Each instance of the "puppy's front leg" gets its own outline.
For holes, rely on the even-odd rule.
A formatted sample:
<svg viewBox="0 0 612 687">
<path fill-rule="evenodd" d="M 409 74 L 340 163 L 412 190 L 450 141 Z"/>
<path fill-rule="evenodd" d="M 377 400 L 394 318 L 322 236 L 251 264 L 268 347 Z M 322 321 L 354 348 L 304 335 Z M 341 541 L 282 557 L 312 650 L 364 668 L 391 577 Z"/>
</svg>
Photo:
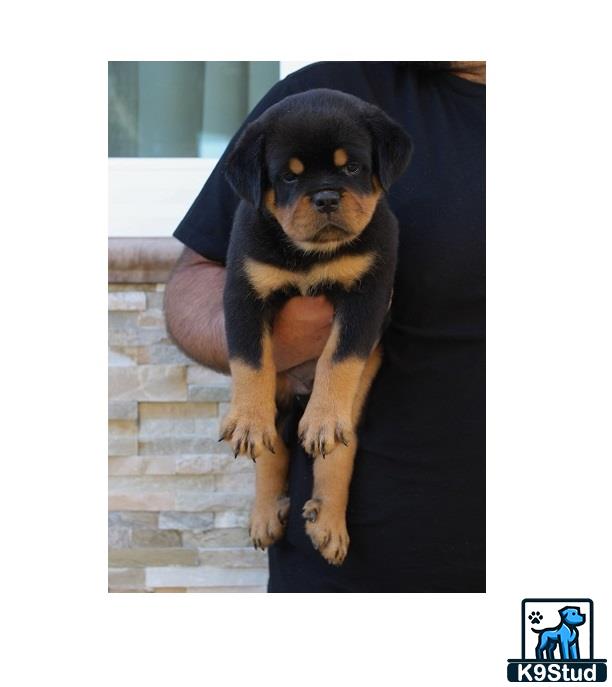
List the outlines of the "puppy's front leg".
<svg viewBox="0 0 612 687">
<path fill-rule="evenodd" d="M 339 565 L 344 561 L 349 545 L 349 537 L 346 525 L 346 513 L 350 484 L 357 447 L 356 437 L 348 446 L 341 445 L 336 448 L 331 456 L 325 460 L 317 459 L 314 464 L 314 481 L 312 498 L 304 505 L 303 516 L 306 520 L 306 531 L 314 546 L 330 564 Z M 381 349 L 379 345 L 369 357 L 361 376 L 356 396 L 353 403 L 351 420 L 355 427 L 359 421 L 360 415 L 372 382 L 380 366 L 381 360 Z"/>
<path fill-rule="evenodd" d="M 253 303 L 240 292 L 241 285 L 233 284 L 230 288 L 226 287 L 225 308 L 226 327 L 232 380 L 232 395 L 230 408 L 222 423 L 220 439 L 224 439 L 232 444 L 235 454 L 247 454 L 254 460 L 265 448 L 274 453 L 274 444 L 276 439 L 275 414 L 276 371 L 272 354 L 272 345 L 269 328 L 265 321 L 264 310 L 257 303 Z"/>
<path fill-rule="evenodd" d="M 314 457 L 324 457 L 340 443 L 348 446 L 353 437 L 354 425 L 352 417 L 352 408 L 366 363 L 380 335 L 381 328 L 389 300 L 387 291 L 375 287 L 375 277 L 371 275 L 361 291 L 331 295 L 335 308 L 335 317 L 330 336 L 317 363 L 312 394 L 298 428 L 299 437 L 306 451 Z"/>
<path fill-rule="evenodd" d="M 312 394 L 298 427 L 299 437 L 306 451 L 314 457 L 324 457 L 333 450 L 338 442 L 348 445 L 353 436 L 353 425 L 351 415 L 352 405 L 367 357 L 351 354 L 338 357 L 337 353 L 342 335 L 342 325 L 336 318 L 329 338 L 317 364 Z"/>
</svg>

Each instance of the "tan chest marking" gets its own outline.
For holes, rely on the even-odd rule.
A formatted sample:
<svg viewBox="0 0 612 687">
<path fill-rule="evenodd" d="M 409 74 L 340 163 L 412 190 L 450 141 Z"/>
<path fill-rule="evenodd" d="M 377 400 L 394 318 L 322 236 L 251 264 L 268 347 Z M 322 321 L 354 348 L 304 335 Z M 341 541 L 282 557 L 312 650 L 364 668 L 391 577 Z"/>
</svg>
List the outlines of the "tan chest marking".
<svg viewBox="0 0 612 687">
<path fill-rule="evenodd" d="M 251 258 L 245 259 L 245 268 L 249 281 L 260 297 L 265 298 L 275 291 L 291 286 L 297 288 L 302 295 L 308 295 L 313 288 L 323 283 L 338 283 L 348 290 L 370 269 L 373 264 L 375 257 L 373 253 L 346 256 L 314 266 L 306 272 L 295 272 L 257 261 Z"/>
</svg>

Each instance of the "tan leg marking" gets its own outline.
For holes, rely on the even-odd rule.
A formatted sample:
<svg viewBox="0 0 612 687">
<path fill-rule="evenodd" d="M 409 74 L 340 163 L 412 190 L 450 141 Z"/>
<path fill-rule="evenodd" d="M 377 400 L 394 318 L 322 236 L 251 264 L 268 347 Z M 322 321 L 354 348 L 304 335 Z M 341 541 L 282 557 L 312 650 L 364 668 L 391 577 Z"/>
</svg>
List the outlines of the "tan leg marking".
<svg viewBox="0 0 612 687">
<path fill-rule="evenodd" d="M 277 435 L 274 445 L 274 454 L 267 450 L 263 451 L 256 463 L 256 492 L 255 499 L 251 514 L 249 534 L 252 540 L 254 547 L 264 549 L 282 537 L 288 515 L 289 505 L 289 499 L 286 495 L 289 460 L 288 451 L 281 438 Z"/>
<path fill-rule="evenodd" d="M 353 436 L 353 423 L 351 417 L 351 412 L 361 376 L 367 359 L 352 356 L 339 362 L 333 362 L 333 355 L 336 350 L 339 336 L 339 325 L 334 323 L 331 334 L 317 363 L 313 391 L 305 411 L 298 426 L 299 437 L 306 451 L 314 457 L 320 456 L 324 457 L 336 447 L 338 442 L 348 445 Z"/>
<path fill-rule="evenodd" d="M 269 333 L 265 332 L 262 341 L 262 363 L 259 370 L 239 360 L 230 360 L 230 365 L 232 380 L 232 396 L 230 408 L 221 425 L 221 438 L 231 443 L 236 455 L 240 453 L 249 455 L 253 460 L 263 451 L 264 447 L 272 450 L 276 436 L 275 419 L 276 410 L 275 401 L 276 373 L 272 355 L 272 345 Z"/>
<path fill-rule="evenodd" d="M 303 516 L 306 520 L 306 531 L 315 547 L 330 564 L 339 565 L 344 561 L 349 545 L 349 537 L 346 526 L 346 512 L 349 489 L 357 446 L 356 439 L 348 446 L 339 446 L 330 457 L 324 460 L 318 458 L 314 463 L 314 482 L 312 498 L 304 505 Z M 352 423 L 357 426 L 371 384 L 380 366 L 382 358 L 380 345 L 371 354 L 362 373 L 352 409 Z"/>
</svg>

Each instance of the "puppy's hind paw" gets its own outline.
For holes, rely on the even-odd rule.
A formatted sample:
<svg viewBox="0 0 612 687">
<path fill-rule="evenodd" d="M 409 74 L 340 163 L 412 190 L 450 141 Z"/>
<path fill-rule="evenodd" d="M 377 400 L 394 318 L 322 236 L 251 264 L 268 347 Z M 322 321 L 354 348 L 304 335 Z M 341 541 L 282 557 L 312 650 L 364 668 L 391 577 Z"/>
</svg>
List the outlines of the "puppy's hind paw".
<svg viewBox="0 0 612 687">
<path fill-rule="evenodd" d="M 265 504 L 256 504 L 252 510 L 249 532 L 254 548 L 264 550 L 278 540 L 283 536 L 288 516 L 290 502 L 288 497 L 280 497 L 279 499 Z"/>
<path fill-rule="evenodd" d="M 314 498 L 306 502 L 303 509 L 303 516 L 306 521 L 306 531 L 310 538 L 314 547 L 330 564 L 338 566 L 343 563 L 347 554 L 350 541 L 346 527 L 344 515 L 334 514 L 320 499 Z"/>
</svg>

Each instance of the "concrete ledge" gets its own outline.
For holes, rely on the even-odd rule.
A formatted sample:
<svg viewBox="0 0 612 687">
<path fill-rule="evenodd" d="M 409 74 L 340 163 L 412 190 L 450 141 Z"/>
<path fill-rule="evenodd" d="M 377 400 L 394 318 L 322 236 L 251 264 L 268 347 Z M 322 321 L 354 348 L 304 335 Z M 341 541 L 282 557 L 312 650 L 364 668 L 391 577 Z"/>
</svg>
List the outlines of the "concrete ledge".
<svg viewBox="0 0 612 687">
<path fill-rule="evenodd" d="M 108 259 L 108 283 L 165 283 L 183 248 L 183 244 L 173 237 L 162 238 L 109 238 Z"/>
</svg>

